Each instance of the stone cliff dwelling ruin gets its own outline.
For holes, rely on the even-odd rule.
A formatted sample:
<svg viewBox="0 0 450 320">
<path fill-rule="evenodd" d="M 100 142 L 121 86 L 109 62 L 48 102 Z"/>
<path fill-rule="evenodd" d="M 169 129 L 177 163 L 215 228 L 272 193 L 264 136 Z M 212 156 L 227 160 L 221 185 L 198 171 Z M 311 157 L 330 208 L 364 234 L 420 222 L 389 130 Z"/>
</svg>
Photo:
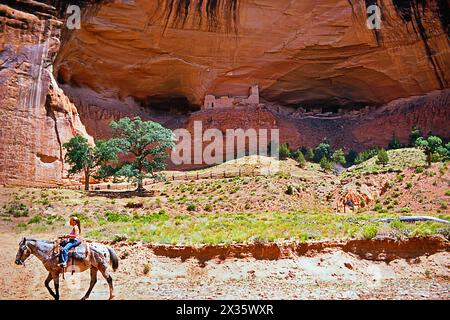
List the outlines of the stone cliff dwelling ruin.
<svg viewBox="0 0 450 320">
<path fill-rule="evenodd" d="M 204 104 L 202 110 L 213 109 L 224 109 L 231 108 L 237 105 L 255 105 L 259 104 L 259 85 L 254 85 L 250 87 L 249 97 L 236 96 L 236 97 L 223 96 L 217 99 L 214 95 L 206 95 L 205 97 Z"/>
</svg>

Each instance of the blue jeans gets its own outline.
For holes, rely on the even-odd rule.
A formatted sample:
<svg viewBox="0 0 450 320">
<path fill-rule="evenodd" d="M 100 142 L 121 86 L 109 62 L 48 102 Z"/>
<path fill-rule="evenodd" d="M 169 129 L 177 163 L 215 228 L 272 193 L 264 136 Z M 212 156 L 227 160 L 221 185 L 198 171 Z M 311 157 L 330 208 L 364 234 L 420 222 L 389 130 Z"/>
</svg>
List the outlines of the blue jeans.
<svg viewBox="0 0 450 320">
<path fill-rule="evenodd" d="M 80 244 L 81 243 L 80 240 L 76 239 L 70 239 L 68 243 L 66 244 L 62 250 L 62 262 L 65 263 L 67 262 L 69 257 L 68 256 L 68 251 L 72 248 Z"/>
</svg>

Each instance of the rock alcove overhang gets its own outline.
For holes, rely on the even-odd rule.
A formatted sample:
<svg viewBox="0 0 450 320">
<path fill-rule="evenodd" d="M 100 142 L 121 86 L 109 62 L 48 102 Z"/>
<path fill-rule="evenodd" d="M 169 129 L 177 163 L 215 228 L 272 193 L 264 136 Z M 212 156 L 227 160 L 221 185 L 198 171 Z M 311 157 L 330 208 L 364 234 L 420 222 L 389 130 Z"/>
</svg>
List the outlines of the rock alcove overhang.
<svg viewBox="0 0 450 320">
<path fill-rule="evenodd" d="M 84 5 L 83 25 L 80 30 L 64 31 L 61 49 L 55 62 L 55 71 L 60 81 L 72 85 L 90 88 L 98 92 L 114 91 L 118 99 L 132 97 L 138 100 L 184 97 L 197 108 L 201 105 L 205 94 L 226 95 L 245 95 L 250 84 L 260 84 L 263 99 L 286 105 L 302 106 L 324 104 L 334 106 L 382 105 L 397 98 L 423 94 L 448 87 L 449 52 L 448 39 L 448 3 L 439 0 L 427 1 L 303 1 L 287 6 L 288 1 L 214 0 L 108 1 L 79 1 Z M 371 4 L 380 5 L 383 15 L 383 28 L 378 31 L 368 30 L 365 25 L 366 13 L 364 9 Z"/>
</svg>

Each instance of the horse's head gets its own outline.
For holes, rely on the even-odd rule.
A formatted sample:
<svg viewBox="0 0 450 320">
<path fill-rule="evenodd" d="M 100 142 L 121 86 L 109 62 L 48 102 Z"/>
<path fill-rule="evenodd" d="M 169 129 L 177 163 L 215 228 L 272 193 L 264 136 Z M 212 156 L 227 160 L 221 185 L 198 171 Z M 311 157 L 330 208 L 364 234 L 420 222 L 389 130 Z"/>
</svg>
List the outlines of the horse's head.
<svg viewBox="0 0 450 320">
<path fill-rule="evenodd" d="M 27 244 L 27 243 L 25 236 L 19 244 L 19 248 L 16 257 L 15 263 L 18 265 L 23 265 L 26 259 L 31 255 L 31 251 Z"/>
</svg>

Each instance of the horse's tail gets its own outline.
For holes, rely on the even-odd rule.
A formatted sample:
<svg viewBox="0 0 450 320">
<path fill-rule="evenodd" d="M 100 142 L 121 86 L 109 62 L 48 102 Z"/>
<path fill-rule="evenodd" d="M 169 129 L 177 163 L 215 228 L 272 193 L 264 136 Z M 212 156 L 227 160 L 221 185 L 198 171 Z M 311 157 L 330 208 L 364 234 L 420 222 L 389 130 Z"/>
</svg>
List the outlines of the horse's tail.
<svg viewBox="0 0 450 320">
<path fill-rule="evenodd" d="M 106 248 L 108 249 L 110 256 L 111 260 L 110 261 L 112 265 L 113 271 L 116 271 L 119 265 L 119 261 L 117 256 L 115 252 L 112 248 L 108 247 Z"/>
</svg>

